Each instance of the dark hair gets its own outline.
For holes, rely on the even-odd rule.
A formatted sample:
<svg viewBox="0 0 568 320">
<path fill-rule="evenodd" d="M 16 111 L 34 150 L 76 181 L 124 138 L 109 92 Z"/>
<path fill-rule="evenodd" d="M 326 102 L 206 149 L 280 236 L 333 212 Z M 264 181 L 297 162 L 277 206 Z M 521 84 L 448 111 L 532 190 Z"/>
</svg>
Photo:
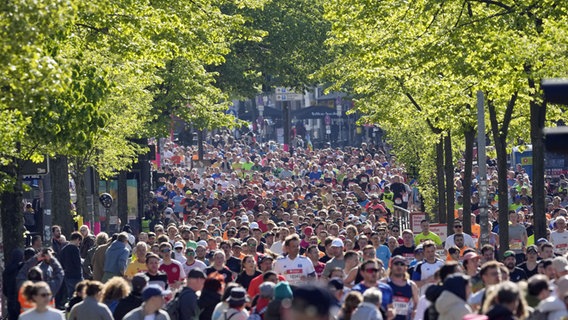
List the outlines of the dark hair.
<svg viewBox="0 0 568 320">
<path fill-rule="evenodd" d="M 236 287 L 240 287 L 241 286 L 237 283 L 235 282 L 231 282 L 226 285 L 224 292 L 222 296 L 221 301 L 226 301 L 230 296 L 232 289 Z"/>
<path fill-rule="evenodd" d="M 482 256 L 485 252 L 492 250 L 490 251 L 493 251 L 494 253 L 495 249 L 491 244 L 486 244 L 481 248 L 481 252 Z"/>
<path fill-rule="evenodd" d="M 300 240 L 298 235 L 296 234 L 291 234 L 293 235 L 289 235 L 285 240 L 285 243 L 284 243 L 287 248 L 290 244 L 290 242 L 296 240 L 294 241 L 298 241 Z"/>
<path fill-rule="evenodd" d="M 542 291 L 547 289 L 549 288 L 548 279 L 545 275 L 538 274 L 533 276 L 528 280 L 527 288 L 528 294 L 535 297 L 539 295 Z"/>
<path fill-rule="evenodd" d="M 78 232 L 73 232 L 70 236 L 70 241 L 74 241 L 77 240 L 81 241 L 83 240 L 83 236 Z"/>
<path fill-rule="evenodd" d="M 267 281 L 271 276 L 277 276 L 277 274 L 273 271 L 268 271 L 264 273 L 263 277 L 263 281 Z"/>
<path fill-rule="evenodd" d="M 88 296 L 93 297 L 97 294 L 103 290 L 103 283 L 102 283 L 98 281 L 88 281 L 86 285 L 85 294 Z"/>
<path fill-rule="evenodd" d="M 480 277 L 484 276 L 489 270 L 490 269 L 495 269 L 500 270 L 500 263 L 496 261 L 488 261 L 482 265 L 480 270 L 479 273 Z"/>
<path fill-rule="evenodd" d="M 42 281 L 43 279 L 43 272 L 38 266 L 34 266 L 28 270 L 27 276 L 27 280 L 29 280 L 35 282 Z"/>
<path fill-rule="evenodd" d="M 441 268 L 440 266 L 439 273 L 440 281 L 445 281 L 445 280 L 448 276 L 453 274 L 459 271 L 459 266 L 458 262 L 454 261 L 447 261 Z"/>
</svg>

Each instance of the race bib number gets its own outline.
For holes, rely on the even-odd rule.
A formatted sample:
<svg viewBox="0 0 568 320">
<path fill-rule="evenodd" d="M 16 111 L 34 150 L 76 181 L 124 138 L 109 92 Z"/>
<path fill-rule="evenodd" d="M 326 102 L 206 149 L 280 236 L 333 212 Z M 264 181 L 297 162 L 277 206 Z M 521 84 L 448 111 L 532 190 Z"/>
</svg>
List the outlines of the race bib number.
<svg viewBox="0 0 568 320">
<path fill-rule="evenodd" d="M 410 305 L 410 298 L 406 297 L 395 296 L 394 298 L 393 296 L 393 302 L 394 312 L 396 316 L 405 316 L 405 317 L 409 315 Z"/>
<path fill-rule="evenodd" d="M 520 240 L 511 240 L 510 245 L 510 249 L 513 250 L 522 250 L 522 241 Z"/>
<path fill-rule="evenodd" d="M 403 254 L 403 257 L 407 260 L 407 264 L 408 264 L 413 261 L 415 257 L 414 254 L 408 253 L 407 254 Z"/>
<path fill-rule="evenodd" d="M 301 282 L 302 280 L 303 270 L 301 269 L 289 269 L 285 271 L 285 276 L 289 283 L 290 282 L 292 284 L 296 284 Z"/>
<path fill-rule="evenodd" d="M 401 198 L 397 198 L 394 200 L 395 204 L 399 205 L 403 203 L 402 202 Z"/>
<path fill-rule="evenodd" d="M 562 254 L 566 253 L 566 252 L 568 249 L 568 244 L 557 244 L 555 247 L 557 253 L 561 253 Z"/>
</svg>

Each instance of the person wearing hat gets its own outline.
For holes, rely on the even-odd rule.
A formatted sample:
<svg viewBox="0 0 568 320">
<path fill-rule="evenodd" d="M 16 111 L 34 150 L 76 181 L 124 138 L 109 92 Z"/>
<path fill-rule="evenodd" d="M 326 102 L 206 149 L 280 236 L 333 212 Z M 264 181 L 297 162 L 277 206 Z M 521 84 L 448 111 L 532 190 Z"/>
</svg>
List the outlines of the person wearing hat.
<svg viewBox="0 0 568 320">
<path fill-rule="evenodd" d="M 333 269 L 338 268 L 343 269 L 345 268 L 344 249 L 344 244 L 342 240 L 338 238 L 332 240 L 331 247 L 331 251 L 333 258 L 327 262 L 323 271 L 322 276 L 324 279 L 328 279 L 330 274 Z"/>
<path fill-rule="evenodd" d="M 254 299 L 252 303 L 253 307 L 251 309 L 251 314 L 257 314 L 261 316 L 265 313 L 270 302 L 274 297 L 274 293 L 275 283 L 268 281 L 264 281 L 259 287 L 259 295 Z"/>
<path fill-rule="evenodd" d="M 231 290 L 229 298 L 227 300 L 229 307 L 225 312 L 223 319 L 230 320 L 247 320 L 249 316 L 248 311 L 244 307 L 249 300 L 246 293 L 245 289 L 241 287 L 236 287 Z"/>
<path fill-rule="evenodd" d="M 197 268 L 190 270 L 187 276 L 186 286 L 182 289 L 179 295 L 179 302 L 180 308 L 179 313 L 180 319 L 194 319 L 199 316 L 198 298 L 196 292 L 201 291 L 203 288 L 205 282 L 206 276 L 204 272 L 200 269 Z"/>
<path fill-rule="evenodd" d="M 509 280 L 513 282 L 518 282 L 523 280 L 527 280 L 527 277 L 523 269 L 516 267 L 516 253 L 511 250 L 507 250 L 503 255 L 504 258 L 503 263 L 507 268 L 509 271 Z"/>
<path fill-rule="evenodd" d="M 169 295 L 171 292 L 167 290 L 163 290 L 160 286 L 151 284 L 146 286 L 142 292 L 142 297 L 144 301 L 140 307 L 134 309 L 127 314 L 123 319 L 126 320 L 133 320 L 148 319 L 148 318 L 156 320 L 170 320 L 168 313 L 161 309 L 165 302 L 165 296 Z"/>
<path fill-rule="evenodd" d="M 136 308 L 140 306 L 143 302 L 142 291 L 146 286 L 148 282 L 148 277 L 142 273 L 138 273 L 133 276 L 131 282 L 132 286 L 132 290 L 128 296 L 120 300 L 119 301 L 113 313 L 114 320 L 121 320 L 127 313 Z"/>
<path fill-rule="evenodd" d="M 537 262 L 538 256 L 538 250 L 536 246 L 537 245 L 531 245 L 527 247 L 526 255 L 527 259 L 526 261 L 518 265 L 519 268 L 523 269 L 526 275 L 529 279 L 534 275 L 538 273 L 538 260 Z"/>
</svg>

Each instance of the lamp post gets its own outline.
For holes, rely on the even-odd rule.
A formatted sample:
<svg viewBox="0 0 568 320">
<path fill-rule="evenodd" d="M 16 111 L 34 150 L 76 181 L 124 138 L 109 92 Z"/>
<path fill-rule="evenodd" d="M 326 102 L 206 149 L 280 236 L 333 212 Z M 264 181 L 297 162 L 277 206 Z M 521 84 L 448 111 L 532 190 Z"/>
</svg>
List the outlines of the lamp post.
<svg viewBox="0 0 568 320">
<path fill-rule="evenodd" d="M 341 135 L 342 113 L 342 107 L 341 103 L 338 103 L 336 106 L 337 113 L 338 119 L 338 145 L 341 145 L 341 139 L 342 139 Z"/>
</svg>

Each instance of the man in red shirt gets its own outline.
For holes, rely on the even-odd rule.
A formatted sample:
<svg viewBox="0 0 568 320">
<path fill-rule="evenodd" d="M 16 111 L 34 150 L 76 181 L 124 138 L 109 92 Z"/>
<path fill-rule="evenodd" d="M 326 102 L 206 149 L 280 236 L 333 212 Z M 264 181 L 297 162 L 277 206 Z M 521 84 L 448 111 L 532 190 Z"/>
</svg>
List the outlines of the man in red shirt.
<svg viewBox="0 0 568 320">
<path fill-rule="evenodd" d="M 271 256 L 265 255 L 259 259 L 258 265 L 260 270 L 263 274 L 260 275 L 251 280 L 248 289 L 248 295 L 252 298 L 259 294 L 259 287 L 264 281 L 263 277 L 265 273 L 272 270 L 272 264 L 274 260 Z M 279 281 L 286 281 L 285 277 L 281 275 L 277 275 Z"/>
<path fill-rule="evenodd" d="M 172 252 L 171 248 L 171 244 L 167 242 L 160 244 L 160 254 L 162 261 L 160 266 L 158 270 L 167 274 L 168 280 L 168 286 L 174 289 L 180 288 L 186 276 L 183 267 L 181 263 L 171 257 Z"/>
<path fill-rule="evenodd" d="M 306 257 L 309 258 L 312 262 L 317 275 L 318 279 L 322 277 L 321 276 L 323 272 L 326 264 L 319 261 L 320 256 L 319 251 L 317 245 L 311 245 L 307 248 L 306 253 Z"/>
</svg>

